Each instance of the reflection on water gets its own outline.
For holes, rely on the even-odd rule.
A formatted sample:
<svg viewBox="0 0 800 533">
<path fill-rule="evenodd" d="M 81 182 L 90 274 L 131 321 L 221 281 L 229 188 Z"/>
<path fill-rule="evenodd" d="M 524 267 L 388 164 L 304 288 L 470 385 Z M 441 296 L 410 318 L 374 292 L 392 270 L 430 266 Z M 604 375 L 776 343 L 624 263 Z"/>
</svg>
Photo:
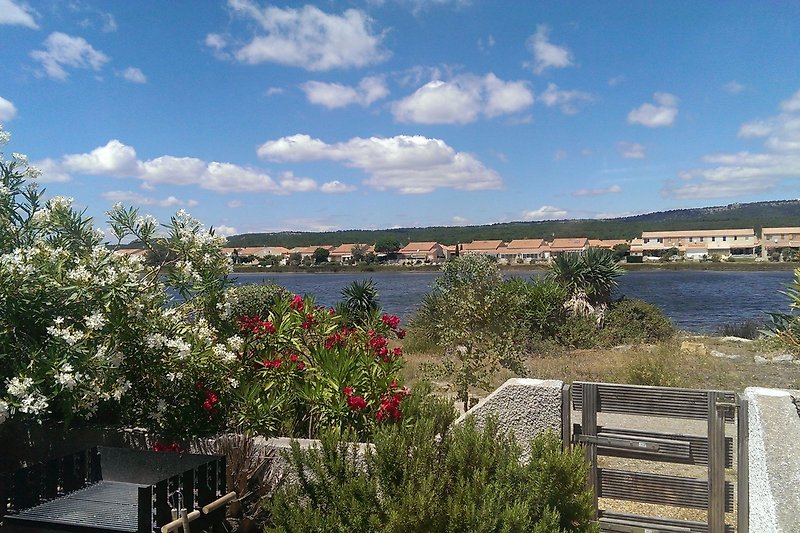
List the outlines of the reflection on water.
<svg viewBox="0 0 800 533">
<path fill-rule="evenodd" d="M 645 300 L 661 308 L 679 329 L 696 332 L 716 332 L 722 325 L 738 323 L 748 320 L 767 321 L 767 312 L 787 312 L 789 299 L 780 293 L 793 278 L 792 271 L 748 272 L 718 271 L 638 271 L 627 273 L 619 278 L 619 287 L 614 295 Z M 238 284 L 262 283 L 268 281 L 278 283 L 294 293 L 314 295 L 317 303 L 331 307 L 339 300 L 341 290 L 355 280 L 372 279 L 377 286 L 382 307 L 388 312 L 399 315 L 405 320 L 410 318 L 423 296 L 428 291 L 438 272 L 313 273 L 236 274 Z M 514 276 L 526 278 L 542 275 L 540 271 L 506 271 L 506 277 Z"/>
</svg>

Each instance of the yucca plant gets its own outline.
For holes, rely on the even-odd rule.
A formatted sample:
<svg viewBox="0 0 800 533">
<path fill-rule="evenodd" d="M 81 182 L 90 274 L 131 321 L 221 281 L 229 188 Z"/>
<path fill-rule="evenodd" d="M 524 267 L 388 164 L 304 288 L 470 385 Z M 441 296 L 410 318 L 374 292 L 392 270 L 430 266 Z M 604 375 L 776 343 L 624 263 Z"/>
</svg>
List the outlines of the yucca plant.
<svg viewBox="0 0 800 533">
<path fill-rule="evenodd" d="M 380 314 L 380 307 L 377 288 L 372 278 L 361 281 L 356 280 L 341 290 L 342 301 L 337 304 L 336 309 L 337 313 L 341 315 L 346 322 L 352 325 L 359 325 L 364 326 L 370 323 Z"/>
</svg>

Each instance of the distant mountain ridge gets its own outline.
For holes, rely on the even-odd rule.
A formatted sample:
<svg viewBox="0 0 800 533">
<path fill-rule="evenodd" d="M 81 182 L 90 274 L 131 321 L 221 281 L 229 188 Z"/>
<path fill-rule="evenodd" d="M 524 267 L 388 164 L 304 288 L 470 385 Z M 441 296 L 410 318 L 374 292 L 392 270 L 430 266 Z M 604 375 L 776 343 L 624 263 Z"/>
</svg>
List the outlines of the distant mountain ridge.
<svg viewBox="0 0 800 533">
<path fill-rule="evenodd" d="M 722 206 L 672 210 L 610 219 L 580 219 L 498 223 L 487 225 L 461 226 L 439 226 L 419 228 L 400 228 L 377 230 L 343 230 L 328 232 L 283 232 L 242 234 L 228 237 L 228 246 L 235 247 L 264 246 L 283 246 L 289 248 L 299 246 L 324 245 L 336 245 L 344 243 L 364 243 L 371 244 L 386 238 L 395 238 L 402 242 L 417 241 L 435 241 L 444 244 L 482 240 L 500 239 L 506 241 L 525 238 L 586 237 L 594 239 L 631 239 L 641 236 L 642 231 L 669 230 L 752 228 L 759 234 L 762 227 L 800 226 L 800 200 L 778 200 L 759 202 L 730 204 Z"/>
</svg>

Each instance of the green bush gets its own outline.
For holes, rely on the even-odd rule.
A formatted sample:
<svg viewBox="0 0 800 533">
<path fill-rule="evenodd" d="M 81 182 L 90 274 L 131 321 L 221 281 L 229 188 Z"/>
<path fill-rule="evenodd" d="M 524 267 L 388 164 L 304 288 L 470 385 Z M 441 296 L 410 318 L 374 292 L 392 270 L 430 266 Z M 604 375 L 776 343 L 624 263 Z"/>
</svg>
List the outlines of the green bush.
<svg viewBox="0 0 800 533">
<path fill-rule="evenodd" d="M 611 345 L 629 343 L 653 343 L 671 338 L 674 334 L 675 330 L 670 321 L 658 307 L 644 301 L 636 299 L 622 299 L 612 304 L 606 314 L 604 325 L 601 336 L 603 345 Z"/>
<path fill-rule="evenodd" d="M 595 319 L 591 317 L 577 316 L 569 316 L 559 328 L 556 339 L 559 344 L 570 347 L 580 349 L 587 349 L 596 347 L 600 341 L 599 331 Z"/>
<path fill-rule="evenodd" d="M 298 482 L 285 484 L 267 505 L 271 517 L 266 532 L 368 531 L 373 532 L 581 532 L 598 531 L 593 519 L 593 501 L 585 486 L 586 467 L 580 449 L 562 452 L 560 439 L 552 433 L 531 440 L 529 461 L 523 464 L 521 447 L 491 420 L 481 430 L 470 420 L 446 431 L 441 425 L 446 408 L 442 401 L 426 398 L 416 405 L 418 409 L 439 412 L 440 416 L 420 416 L 408 425 L 382 428 L 375 433 L 374 448 L 358 448 L 352 443 L 333 434 L 325 434 L 320 448 L 303 450 L 295 443 L 289 457 L 292 468 L 299 473 Z"/>
<path fill-rule="evenodd" d="M 262 284 L 251 284 L 232 287 L 225 291 L 222 306 L 222 318 L 228 320 L 227 324 L 221 328 L 231 333 L 237 330 L 236 318 L 243 316 L 267 316 L 272 308 L 278 301 L 291 296 L 291 292 L 276 283 L 264 283 Z"/>
<path fill-rule="evenodd" d="M 644 353 L 637 355 L 625 366 L 622 377 L 624 382 L 629 384 L 668 387 L 677 387 L 682 385 L 677 369 L 678 362 L 676 354 L 668 348 L 663 347 L 653 353 Z"/>
<path fill-rule="evenodd" d="M 545 340 L 555 337 L 566 319 L 566 311 L 564 306 L 567 296 L 565 288 L 559 284 L 546 278 L 535 278 L 530 281 L 526 281 L 518 278 L 513 278 L 504 284 L 504 289 L 509 296 L 516 298 L 516 304 L 514 312 L 525 331 L 529 332 L 533 341 Z"/>
</svg>

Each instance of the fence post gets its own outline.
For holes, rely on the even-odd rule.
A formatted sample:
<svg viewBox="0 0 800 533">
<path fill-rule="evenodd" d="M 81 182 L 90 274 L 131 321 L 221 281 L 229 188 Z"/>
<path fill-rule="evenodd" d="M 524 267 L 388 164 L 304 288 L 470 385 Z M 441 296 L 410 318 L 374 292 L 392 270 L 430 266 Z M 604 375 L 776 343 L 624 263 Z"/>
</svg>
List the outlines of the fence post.
<svg viewBox="0 0 800 533">
<path fill-rule="evenodd" d="M 566 383 L 562 386 L 561 395 L 562 402 L 561 407 L 562 431 L 562 436 L 563 450 L 569 450 L 571 446 L 572 427 L 571 426 L 571 389 L 569 384 Z"/>
<path fill-rule="evenodd" d="M 597 426 L 598 388 L 596 383 L 582 383 L 582 427 L 581 434 L 588 436 L 597 436 Z M 598 496 L 599 490 L 597 460 L 597 445 L 594 443 L 584 442 L 585 459 L 589 467 L 587 485 L 593 492 L 595 513 L 597 513 L 598 507 Z"/>
<path fill-rule="evenodd" d="M 742 396 L 737 394 L 737 401 L 738 405 L 737 418 L 737 533 L 749 533 L 749 427 L 748 400 Z"/>
<path fill-rule="evenodd" d="M 709 533 L 724 533 L 725 529 L 725 424 L 724 415 L 718 410 L 717 401 L 724 401 L 724 395 L 717 391 L 710 391 L 708 395 L 708 503 L 708 519 Z"/>
</svg>

